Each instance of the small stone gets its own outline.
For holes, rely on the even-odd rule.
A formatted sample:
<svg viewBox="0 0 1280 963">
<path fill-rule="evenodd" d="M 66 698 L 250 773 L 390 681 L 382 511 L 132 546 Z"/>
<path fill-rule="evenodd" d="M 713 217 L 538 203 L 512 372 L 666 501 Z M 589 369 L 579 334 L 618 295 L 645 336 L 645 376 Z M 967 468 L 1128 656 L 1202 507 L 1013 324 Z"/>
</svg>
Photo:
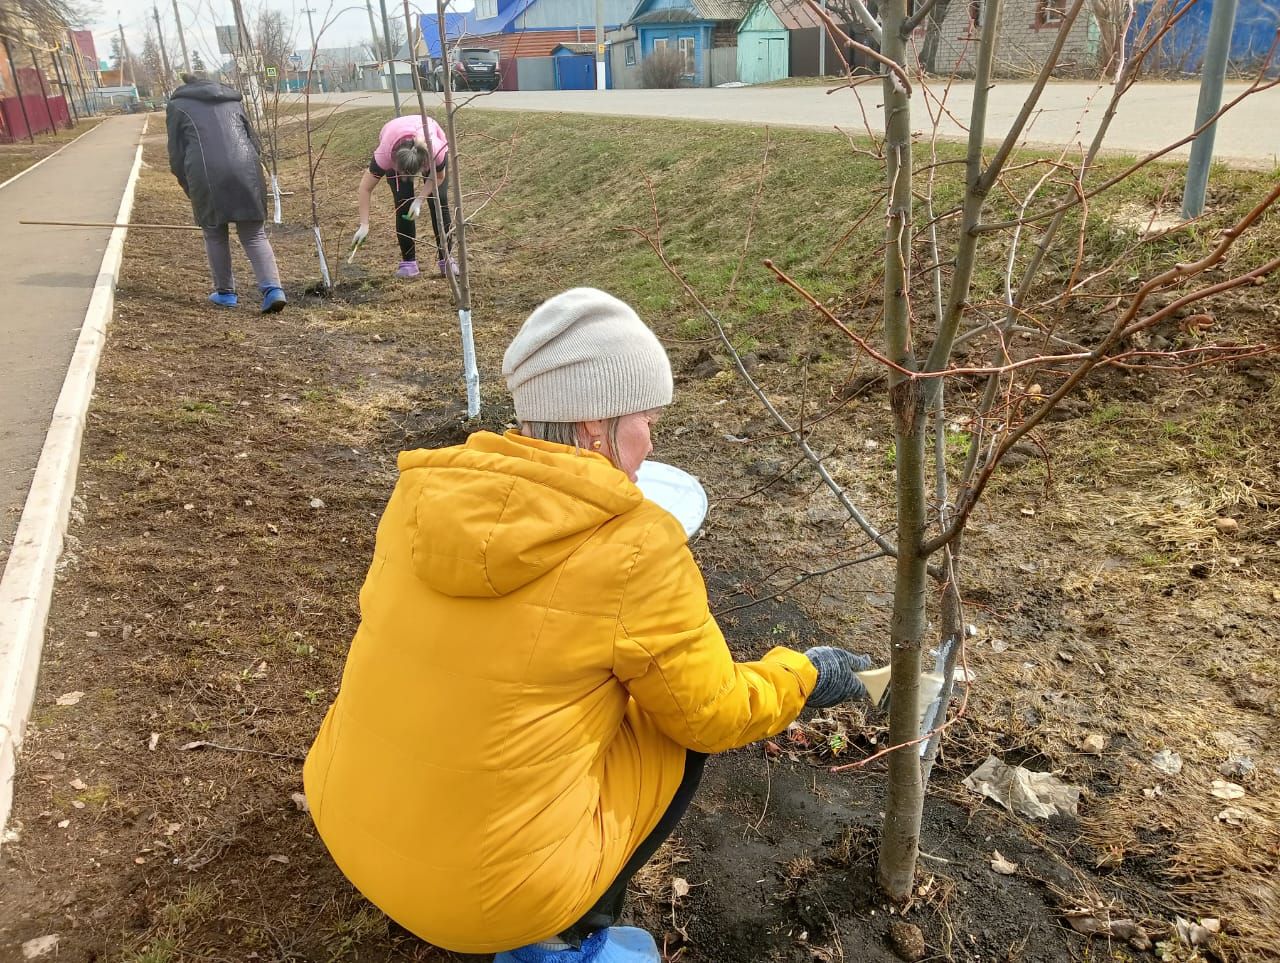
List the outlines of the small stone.
<svg viewBox="0 0 1280 963">
<path fill-rule="evenodd" d="M 317 497 L 310 500 L 309 504 L 312 509 L 323 509 L 325 506 L 325 502 Z"/>
<path fill-rule="evenodd" d="M 896 921 L 890 924 L 888 935 L 890 946 L 897 955 L 907 963 L 917 963 L 925 958 L 927 950 L 922 932 L 918 926 L 902 921 Z"/>
<path fill-rule="evenodd" d="M 1162 749 L 1153 756 L 1151 763 L 1154 768 L 1167 775 L 1175 775 L 1182 771 L 1183 761 L 1179 754 L 1168 749 Z"/>
<path fill-rule="evenodd" d="M 75 778 L 68 783 L 70 787 L 79 792 L 85 791 L 88 787 L 81 779 Z"/>
<path fill-rule="evenodd" d="M 146 863 L 145 857 L 139 856 L 134 859 L 135 864 L 142 865 Z"/>
<path fill-rule="evenodd" d="M 22 952 L 24 960 L 33 960 L 46 955 L 56 950 L 60 941 L 60 935 L 55 933 L 35 938 L 22 943 Z"/>
<path fill-rule="evenodd" d="M 1252 759 L 1247 756 L 1232 756 L 1218 767 L 1219 773 L 1228 779 L 1236 780 L 1246 778 L 1255 772 L 1256 767 Z"/>
<path fill-rule="evenodd" d="M 1218 532 L 1224 535 L 1234 535 L 1238 533 L 1239 529 L 1239 524 L 1235 519 L 1227 517 L 1219 517 L 1214 520 L 1214 525 Z"/>
<path fill-rule="evenodd" d="M 67 707 L 77 705 L 86 694 L 82 691 L 73 691 L 59 696 L 55 701 L 57 705 Z"/>
<path fill-rule="evenodd" d="M 1081 750 L 1085 753 L 1095 755 L 1101 754 L 1106 746 L 1106 740 L 1103 735 L 1096 733 L 1091 733 L 1085 737 L 1081 744 Z"/>
<path fill-rule="evenodd" d="M 65 819 L 60 821 L 56 824 L 58 828 L 64 829 L 70 826 L 70 819 Z"/>
</svg>

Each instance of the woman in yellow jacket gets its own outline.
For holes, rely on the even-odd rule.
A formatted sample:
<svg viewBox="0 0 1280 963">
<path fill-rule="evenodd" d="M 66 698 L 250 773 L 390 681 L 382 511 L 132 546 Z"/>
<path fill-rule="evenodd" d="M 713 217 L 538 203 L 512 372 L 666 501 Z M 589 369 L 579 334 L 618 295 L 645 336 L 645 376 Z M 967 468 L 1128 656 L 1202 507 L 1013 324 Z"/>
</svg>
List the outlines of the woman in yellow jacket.
<svg viewBox="0 0 1280 963">
<path fill-rule="evenodd" d="M 784 730 L 806 704 L 829 706 L 864 694 L 853 673 L 866 659 L 828 646 L 802 653 L 778 647 L 757 662 L 735 663 L 709 610 L 706 589 L 678 522 L 635 487 L 636 470 L 651 451 L 650 429 L 673 394 L 670 365 L 661 344 L 629 306 L 595 289 L 573 289 L 545 302 L 529 317 L 505 355 L 504 369 L 522 429 L 502 436 L 480 431 L 459 447 L 401 453 L 400 478 L 378 528 L 374 557 L 360 597 L 361 616 L 337 697 L 305 762 L 305 787 L 313 820 L 338 866 L 362 893 L 402 926 L 434 945 L 464 953 L 506 952 L 499 959 L 516 961 L 659 960 L 651 937 L 615 927 L 628 881 L 673 829 L 693 795 L 707 755 L 746 745 Z"/>
</svg>

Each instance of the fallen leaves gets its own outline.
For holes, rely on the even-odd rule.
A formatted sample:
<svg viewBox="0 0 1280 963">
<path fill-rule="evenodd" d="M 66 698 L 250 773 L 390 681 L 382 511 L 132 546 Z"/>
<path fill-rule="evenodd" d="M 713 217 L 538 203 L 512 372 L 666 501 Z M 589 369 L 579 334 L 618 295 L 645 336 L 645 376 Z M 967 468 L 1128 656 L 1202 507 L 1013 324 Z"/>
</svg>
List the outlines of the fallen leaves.
<svg viewBox="0 0 1280 963">
<path fill-rule="evenodd" d="M 677 900 L 686 897 L 689 893 L 691 889 L 690 885 L 686 879 L 679 877 L 674 877 L 671 882 L 672 898 Z"/>
<path fill-rule="evenodd" d="M 1152 942 L 1149 935 L 1143 926 L 1130 918 L 1112 918 L 1107 910 L 1078 909 L 1065 913 L 1068 923 L 1075 932 L 1088 936 L 1102 936 L 1126 941 L 1132 948 L 1142 951 L 1151 950 Z"/>
<path fill-rule="evenodd" d="M 1212 795 L 1218 798 L 1229 801 L 1239 799 L 1246 795 L 1245 790 L 1240 785 L 1221 779 L 1216 779 L 1212 781 L 1211 790 Z"/>
<path fill-rule="evenodd" d="M 994 850 L 990 862 L 990 866 L 993 872 L 1002 875 L 1009 876 L 1016 875 L 1018 868 L 1018 864 L 1009 860 L 1001 854 L 998 850 Z"/>
<path fill-rule="evenodd" d="M 293 792 L 290 797 L 297 810 L 304 813 L 309 813 L 309 804 L 304 794 L 300 792 Z"/>
<path fill-rule="evenodd" d="M 1239 828 L 1244 826 L 1254 818 L 1252 813 L 1248 810 L 1238 807 L 1227 807 L 1217 814 L 1215 820 L 1230 827 Z"/>
<path fill-rule="evenodd" d="M 83 691 L 72 691 L 64 694 L 58 697 L 55 701 L 58 706 L 68 707 L 77 705 L 83 698 L 85 694 Z"/>
</svg>

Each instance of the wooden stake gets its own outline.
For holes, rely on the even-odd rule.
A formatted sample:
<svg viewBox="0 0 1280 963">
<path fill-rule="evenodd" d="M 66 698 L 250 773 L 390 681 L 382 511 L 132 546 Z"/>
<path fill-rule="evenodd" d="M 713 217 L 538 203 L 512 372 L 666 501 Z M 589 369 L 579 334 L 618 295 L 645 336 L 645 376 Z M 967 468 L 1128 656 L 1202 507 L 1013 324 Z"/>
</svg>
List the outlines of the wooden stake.
<svg viewBox="0 0 1280 963">
<path fill-rule="evenodd" d="M 91 228 L 116 228 L 201 231 L 202 227 L 195 225 L 186 225 L 134 223 L 90 222 L 49 221 L 20 220 L 19 225 L 76 227 Z"/>
</svg>

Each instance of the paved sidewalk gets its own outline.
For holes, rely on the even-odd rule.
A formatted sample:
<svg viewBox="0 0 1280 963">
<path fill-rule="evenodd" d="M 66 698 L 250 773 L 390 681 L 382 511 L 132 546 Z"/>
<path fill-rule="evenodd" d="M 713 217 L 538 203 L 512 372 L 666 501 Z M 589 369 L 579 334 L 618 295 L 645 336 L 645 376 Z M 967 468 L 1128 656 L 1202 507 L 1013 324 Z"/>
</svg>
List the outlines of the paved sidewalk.
<svg viewBox="0 0 1280 963">
<path fill-rule="evenodd" d="M 857 101 L 850 90 L 829 94 L 822 85 L 781 88 L 760 87 L 663 90 L 559 91 L 501 92 L 477 97 L 472 104 L 479 109 L 546 111 L 671 118 L 827 129 L 837 126 L 857 133 L 865 129 Z M 1143 154 L 1163 147 L 1192 132 L 1199 89 L 1196 83 L 1139 83 L 1127 92 L 1106 141 L 1107 150 Z M 1269 169 L 1280 163 L 1280 87 L 1250 96 L 1219 122 L 1215 146 L 1216 159 L 1236 165 Z M 1065 145 L 1092 138 L 1111 93 L 1111 87 L 1094 83 L 1054 82 L 1046 88 L 1028 137 L 1031 143 Z M 997 81 L 992 89 L 988 134 L 994 139 L 1004 136 L 1032 85 L 1023 81 Z M 952 86 L 940 132 L 950 140 L 966 136 L 974 85 L 962 81 Z M 391 108 L 390 93 L 313 94 L 312 101 Z M 873 84 L 859 89 L 870 122 L 877 131 L 883 130 L 880 89 Z M 913 130 L 925 131 L 930 123 L 923 92 L 917 87 L 913 101 Z M 1248 85 L 1228 82 L 1223 102 L 1239 94 Z M 411 93 L 404 99 L 404 111 L 417 103 Z M 438 105 L 442 96 L 428 93 L 427 104 Z M 937 98 L 947 92 L 941 82 L 932 89 Z M 1186 156 L 1190 148 L 1183 148 L 1175 156 Z"/>
<path fill-rule="evenodd" d="M 62 152 L 0 190 L 0 348 L 0 566 L 7 559 L 19 518 L 91 295 L 111 230 L 20 226 L 19 219 L 112 222 L 116 216 L 135 156 L 146 115 L 111 117 Z"/>
</svg>

